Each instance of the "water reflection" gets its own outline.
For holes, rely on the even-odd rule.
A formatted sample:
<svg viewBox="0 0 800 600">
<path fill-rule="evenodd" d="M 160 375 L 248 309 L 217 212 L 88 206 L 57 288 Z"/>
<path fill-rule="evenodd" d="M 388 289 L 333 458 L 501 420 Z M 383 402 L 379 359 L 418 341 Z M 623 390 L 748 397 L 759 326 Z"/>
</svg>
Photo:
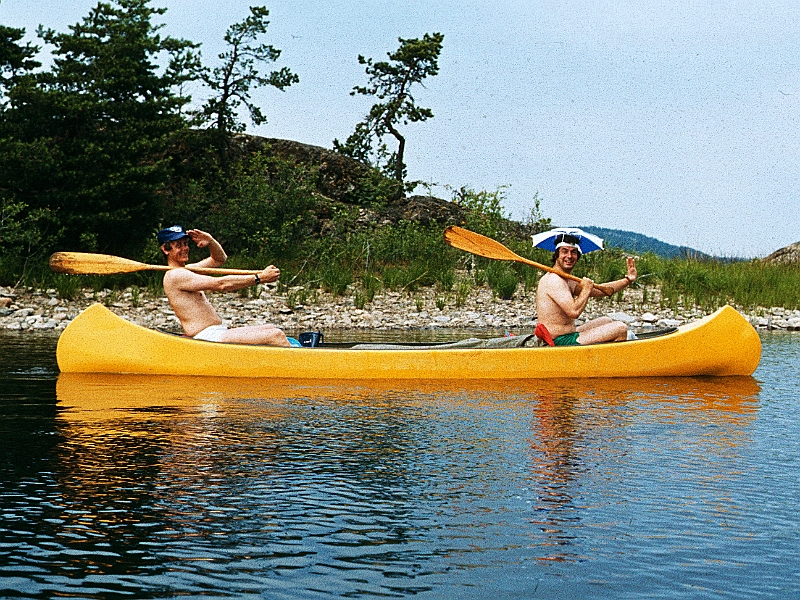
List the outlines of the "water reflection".
<svg viewBox="0 0 800 600">
<path fill-rule="evenodd" d="M 259 529 L 281 548 L 271 557 L 283 568 L 296 568 L 310 561 L 309 535 L 337 548 L 360 548 L 332 562 L 372 562 L 361 553 L 372 544 L 384 548 L 383 560 L 413 563 L 421 558 L 406 545 L 436 526 L 433 516 L 420 514 L 412 508 L 422 499 L 438 507 L 433 512 L 455 524 L 450 557 L 488 546 L 506 547 L 501 530 L 493 541 L 490 527 L 475 529 L 475 507 L 489 515 L 508 510 L 497 504 L 508 493 L 492 480 L 488 463 L 499 460 L 520 429 L 527 429 L 529 474 L 522 493 L 530 502 L 529 551 L 541 560 L 572 561 L 583 558 L 575 548 L 586 509 L 586 490 L 598 486 L 610 498 L 623 468 L 630 468 L 630 455 L 640 452 L 640 477 L 659 477 L 659 464 L 648 464 L 648 438 L 664 440 L 665 432 L 679 424 L 695 437 L 684 448 L 696 458 L 722 454 L 748 441 L 748 427 L 757 413 L 760 385 L 752 378 L 701 378 L 467 382 L 374 383 L 179 377 L 61 374 L 57 382 L 58 416 L 63 441 L 61 452 L 63 485 L 76 505 L 95 505 L 76 525 L 92 532 L 91 521 L 102 520 L 124 530 L 120 542 L 128 548 L 132 539 L 146 546 L 150 527 L 167 524 L 160 537 L 190 533 L 210 543 L 230 527 L 246 536 Z M 154 523 L 128 522 L 133 506 L 141 509 Z M 285 501 L 265 513 L 261 502 L 276 495 Z M 313 521 L 302 518 L 296 504 L 317 515 Z M 648 493 L 644 489 L 631 489 L 632 497 Z M 287 521 L 301 529 L 287 533 Z M 446 472 L 446 481 L 429 484 Z"/>
<path fill-rule="evenodd" d="M 0 451 L 4 476 L 0 482 L 0 597 L 56 597 L 257 596 L 275 598 L 409 596 L 438 597 L 693 597 L 721 590 L 742 598 L 767 588 L 798 592 L 788 585 L 796 571 L 797 409 L 797 339 L 785 337 L 767 342 L 758 375 L 765 383 L 749 378 L 511 381 L 486 383 L 273 381 L 133 376 L 56 375 L 55 367 L 27 364 L 22 353 L 0 353 Z"/>
<path fill-rule="evenodd" d="M 582 381 L 543 381 L 528 392 L 533 400 L 530 447 L 531 476 L 538 491 L 531 523 L 541 529 L 542 537 L 537 543 L 543 551 L 537 558 L 554 561 L 577 560 L 588 557 L 578 555 L 572 547 L 580 530 L 578 526 L 587 506 L 581 503 L 582 488 L 586 487 L 586 478 L 605 479 L 605 486 L 615 486 L 614 464 L 627 464 L 642 437 L 632 429 L 645 426 L 657 435 L 662 428 L 681 422 L 712 428 L 713 434 L 701 433 L 699 453 L 718 452 L 746 443 L 749 438 L 748 427 L 755 419 L 761 387 L 752 377 L 718 378 L 699 378 L 618 379 Z M 651 464 L 638 475 L 658 477 L 659 466 Z M 602 466 L 606 473 L 597 471 Z"/>
<path fill-rule="evenodd" d="M 126 411 L 150 411 L 155 414 L 190 408 L 211 407 L 234 400 L 253 399 L 272 401 L 277 405 L 291 401 L 308 402 L 318 401 L 383 406 L 396 400 L 395 394 L 402 394 L 410 399 L 415 395 L 427 398 L 431 393 L 448 399 L 454 403 L 463 402 L 465 395 L 480 397 L 490 404 L 506 400 L 515 404 L 536 398 L 545 411 L 549 405 L 554 413 L 560 413 L 564 398 L 572 402 L 585 398 L 607 406 L 623 406 L 629 401 L 650 398 L 655 402 L 665 402 L 683 410 L 716 410 L 721 416 L 753 412 L 757 408 L 754 402 L 762 387 L 751 377 L 618 378 L 614 379 L 470 381 L 456 383 L 449 381 L 384 382 L 271 379 L 61 373 L 56 387 L 59 415 L 67 421 L 119 419 Z"/>
</svg>

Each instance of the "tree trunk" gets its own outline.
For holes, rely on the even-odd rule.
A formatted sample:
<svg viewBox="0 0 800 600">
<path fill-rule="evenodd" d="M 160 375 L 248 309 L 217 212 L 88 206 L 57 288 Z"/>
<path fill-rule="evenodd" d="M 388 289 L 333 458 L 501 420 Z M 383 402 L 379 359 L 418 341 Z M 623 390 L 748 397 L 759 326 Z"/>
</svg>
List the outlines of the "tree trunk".
<svg viewBox="0 0 800 600">
<path fill-rule="evenodd" d="M 402 184 L 403 182 L 404 160 L 405 138 L 393 126 L 391 122 L 387 119 L 386 126 L 390 133 L 398 140 L 398 147 L 395 164 L 395 179 Z"/>
</svg>

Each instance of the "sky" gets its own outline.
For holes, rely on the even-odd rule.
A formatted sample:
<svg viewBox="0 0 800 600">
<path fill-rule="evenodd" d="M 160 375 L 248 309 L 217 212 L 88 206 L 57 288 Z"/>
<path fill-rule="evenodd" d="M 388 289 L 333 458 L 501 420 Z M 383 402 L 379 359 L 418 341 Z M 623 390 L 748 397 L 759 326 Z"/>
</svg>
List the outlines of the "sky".
<svg viewBox="0 0 800 600">
<path fill-rule="evenodd" d="M 719 256 L 760 257 L 800 240 L 800 3 L 795 0 L 572 0 L 458 0 L 324 0 L 264 0 L 271 20 L 265 40 L 283 52 L 272 68 L 289 67 L 301 80 L 284 91 L 264 87 L 253 94 L 269 122 L 247 132 L 331 148 L 334 138 L 344 141 L 366 114 L 374 99 L 349 95 L 354 86 L 368 82 L 358 54 L 381 61 L 399 46 L 398 38 L 418 38 L 437 31 L 445 35 L 438 73 L 414 91 L 417 104 L 432 109 L 435 118 L 405 127 L 408 179 L 425 181 L 431 194 L 450 200 L 454 189 L 503 190 L 507 214 L 525 221 L 538 194 L 541 212 L 558 226 L 597 226 L 631 231 Z M 152 0 L 151 7 L 167 7 L 162 33 L 200 43 L 206 64 L 214 64 L 228 26 L 244 19 L 255 0 Z M 33 41 L 38 25 L 64 32 L 87 15 L 97 0 L 0 0 L 0 23 L 25 28 Z"/>
</svg>

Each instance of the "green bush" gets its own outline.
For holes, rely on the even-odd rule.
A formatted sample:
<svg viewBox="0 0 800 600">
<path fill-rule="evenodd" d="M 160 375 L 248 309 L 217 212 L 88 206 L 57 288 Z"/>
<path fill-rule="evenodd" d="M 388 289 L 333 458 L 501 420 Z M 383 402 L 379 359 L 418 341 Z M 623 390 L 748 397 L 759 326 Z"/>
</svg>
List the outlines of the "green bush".
<svg viewBox="0 0 800 600">
<path fill-rule="evenodd" d="M 314 207 L 316 203 L 316 187 L 319 176 L 317 168 L 297 165 L 279 158 L 256 153 L 246 161 L 237 164 L 232 170 L 231 179 L 225 192 L 227 197 L 223 200 L 218 197 L 222 192 L 215 180 L 190 182 L 175 199 L 166 217 L 170 225 L 174 222 L 209 231 L 222 243 L 229 254 L 249 254 L 261 252 L 280 257 L 293 257 L 305 238 L 309 236 Z"/>
<path fill-rule="evenodd" d="M 486 269 L 487 281 L 494 294 L 502 299 L 508 300 L 512 298 L 518 285 L 518 278 L 517 274 L 508 262 L 502 261 L 495 261 Z"/>
<path fill-rule="evenodd" d="M 366 273 L 361 276 L 362 289 L 364 296 L 366 302 L 372 302 L 375 295 L 382 285 L 380 279 L 371 273 Z"/>
<path fill-rule="evenodd" d="M 53 279 L 53 284 L 59 298 L 70 301 L 76 298 L 84 283 L 82 276 L 61 274 L 56 274 Z"/>
<path fill-rule="evenodd" d="M 318 272 L 321 285 L 324 290 L 335 295 L 344 295 L 348 288 L 354 281 L 353 272 L 351 265 L 337 261 L 326 262 L 319 266 Z"/>
</svg>

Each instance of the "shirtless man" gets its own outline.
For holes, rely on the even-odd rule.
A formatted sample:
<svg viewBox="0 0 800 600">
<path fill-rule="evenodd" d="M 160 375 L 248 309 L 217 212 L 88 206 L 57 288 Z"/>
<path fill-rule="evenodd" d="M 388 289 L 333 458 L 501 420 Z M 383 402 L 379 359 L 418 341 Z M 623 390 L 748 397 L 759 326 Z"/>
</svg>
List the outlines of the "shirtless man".
<svg viewBox="0 0 800 600">
<path fill-rule="evenodd" d="M 175 267 L 164 274 L 163 284 L 166 295 L 187 336 L 204 341 L 288 347 L 292 345 L 282 330 L 272 325 L 258 325 L 227 329 L 205 295 L 207 291 L 225 292 L 238 290 L 262 283 L 274 282 L 279 278 L 280 270 L 272 264 L 256 275 L 231 275 L 215 277 L 193 273 L 187 269 L 190 239 L 200 248 L 209 248 L 210 256 L 189 266 L 200 267 L 220 267 L 227 259 L 227 255 L 219 243 L 208 233 L 194 229 L 186 231 L 179 225 L 160 230 L 157 235 L 161 250 L 166 255 L 168 266 Z"/>
<path fill-rule="evenodd" d="M 587 322 L 576 328 L 574 322 L 583 312 L 590 297 L 606 296 L 603 292 L 595 288 L 592 280 L 585 277 L 579 283 L 548 272 L 541 278 L 537 288 L 536 303 L 538 320 L 547 328 L 557 346 L 584 345 L 626 340 L 628 336 L 627 324 L 619 321 L 615 321 L 608 317 L 601 317 Z M 555 268 L 569 274 L 581 256 L 576 237 L 565 235 L 561 241 L 557 244 L 553 259 Z M 638 277 L 634 259 L 627 257 L 627 273 L 625 278 L 604 284 L 616 293 L 631 284 Z"/>
</svg>

